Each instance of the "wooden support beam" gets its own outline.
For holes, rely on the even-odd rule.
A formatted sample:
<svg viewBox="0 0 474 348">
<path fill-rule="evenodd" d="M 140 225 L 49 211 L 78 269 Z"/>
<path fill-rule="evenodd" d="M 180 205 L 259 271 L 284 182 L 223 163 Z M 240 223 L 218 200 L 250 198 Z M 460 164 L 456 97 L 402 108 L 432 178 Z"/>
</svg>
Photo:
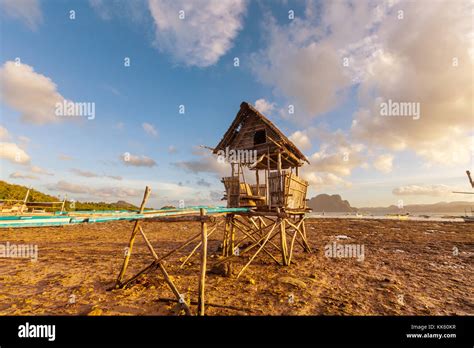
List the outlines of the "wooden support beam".
<svg viewBox="0 0 474 348">
<path fill-rule="evenodd" d="M 199 287 L 198 308 L 198 315 L 204 316 L 205 312 L 205 280 L 206 274 L 207 252 L 207 226 L 206 222 L 201 222 L 201 236 L 202 240 L 201 241 L 202 245 L 201 250 L 201 259 L 200 276 Z M 202 216 L 206 215 L 206 211 L 201 208 L 200 211 L 200 215 Z"/>
<path fill-rule="evenodd" d="M 216 220 L 214 216 L 212 216 L 206 215 L 202 217 L 200 216 L 194 216 L 190 215 L 192 216 L 171 216 L 155 217 L 146 219 L 145 221 L 162 222 L 205 222 L 212 223 Z"/>
<path fill-rule="evenodd" d="M 233 255 L 234 253 L 234 245 L 235 233 L 233 221 L 234 221 L 235 215 L 231 213 L 230 220 L 229 238 L 228 249 L 228 255 Z"/>
<path fill-rule="evenodd" d="M 192 314 L 190 309 L 188 305 L 184 300 L 179 292 L 177 288 L 169 276 L 164 266 L 161 262 L 158 262 L 158 266 L 165 280 L 168 284 L 173 293 L 177 298 L 180 302 L 184 309 L 187 315 L 191 315 Z"/>
<path fill-rule="evenodd" d="M 261 243 L 266 237 L 267 236 L 262 236 L 258 241 L 244 249 L 245 250 L 240 251 L 239 255 L 241 255 L 249 251 L 259 245 L 261 245 Z M 216 262 L 214 265 L 218 265 L 226 261 L 231 258 L 236 257 L 236 255 L 230 255 Z M 276 225 L 276 223 L 274 225 L 270 225 L 272 228 L 272 232 Z M 273 235 L 276 236 L 277 234 Z M 273 236 L 272 238 L 269 239 L 273 239 Z"/>
<path fill-rule="evenodd" d="M 294 243 L 298 233 L 295 229 L 290 245 L 290 247 L 288 259 L 288 265 L 292 264 L 291 263 L 292 256 L 294 247 Z"/>
<path fill-rule="evenodd" d="M 286 228 L 285 223 L 286 219 L 282 219 L 280 225 L 280 231 L 281 249 L 282 261 L 283 265 L 287 266 L 288 264 L 288 253 L 287 249 L 286 232 Z"/>
<path fill-rule="evenodd" d="M 297 225 L 293 224 L 291 221 L 287 220 L 288 224 L 294 228 L 296 229 L 296 230 L 300 235 L 302 240 L 300 243 L 305 251 L 307 252 L 311 252 L 311 249 L 305 235 L 304 234 L 302 230 L 303 229 L 305 230 L 304 222 L 304 218 L 300 220 Z M 301 229 L 300 227 L 301 225 Z"/>
<path fill-rule="evenodd" d="M 123 264 L 120 272 L 116 282 L 116 288 L 120 288 L 123 277 L 125 273 L 131 256 L 135 238 L 139 228 L 140 221 L 136 219 L 129 242 L 127 252 L 125 256 Z M 140 208 L 139 213 L 142 214 L 146 203 L 148 199 L 151 192 L 151 188 L 147 186 L 145 189 L 144 196 Z"/>
<path fill-rule="evenodd" d="M 257 239 L 254 236 L 243 229 L 239 228 L 239 226 L 235 225 L 244 235 L 251 239 L 256 243 L 258 244 L 259 243 Z M 263 251 L 269 255 L 277 264 L 281 264 L 280 263 L 266 248 L 263 248 Z M 271 242 L 274 246 L 275 245 L 273 242 L 269 241 L 267 242 Z M 265 236 L 260 236 L 261 238 L 265 238 Z M 238 254 L 242 255 L 244 252 Z"/>
<path fill-rule="evenodd" d="M 148 248 L 152 254 L 155 260 L 158 260 L 158 257 L 154 249 L 144 232 L 141 226 L 139 226 L 139 230 Z"/>
<path fill-rule="evenodd" d="M 260 252 L 264 247 L 266 243 L 270 237 L 272 233 L 277 225 L 277 222 L 270 230 L 265 238 L 265 239 L 262 244 L 261 242 L 260 248 L 257 251 L 250 259 L 245 266 L 241 269 L 236 278 L 239 278 L 240 276 L 244 271 L 251 263 L 254 259 Z"/>
<path fill-rule="evenodd" d="M 180 266 L 181 269 L 194 254 L 198 248 L 202 245 L 202 241 L 200 241 L 194 248 L 191 252 L 182 263 Z M 218 222 L 208 233 L 207 236 L 208 238 L 216 231 L 219 224 Z"/>
<path fill-rule="evenodd" d="M 259 176 L 259 171 L 260 170 L 256 169 L 256 195 L 259 196 L 260 194 Z"/>
</svg>

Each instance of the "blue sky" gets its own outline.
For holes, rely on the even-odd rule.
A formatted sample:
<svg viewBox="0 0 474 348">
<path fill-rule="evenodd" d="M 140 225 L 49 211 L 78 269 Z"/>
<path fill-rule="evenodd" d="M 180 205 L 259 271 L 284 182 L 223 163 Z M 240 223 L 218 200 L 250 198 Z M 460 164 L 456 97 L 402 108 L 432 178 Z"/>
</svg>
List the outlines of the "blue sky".
<svg viewBox="0 0 474 348">
<path fill-rule="evenodd" d="M 216 198 L 224 191 L 219 178 L 225 171 L 200 145 L 215 146 L 232 121 L 243 100 L 254 104 L 277 124 L 305 153 L 312 163 L 302 172 L 311 185 L 311 194 L 338 193 L 357 207 L 396 204 L 401 198 L 405 203 L 446 201 L 466 199 L 449 193 L 454 189 L 468 190 L 464 171 L 472 166 L 472 85 L 464 74 L 472 69 L 472 53 L 463 36 L 469 36 L 464 27 L 455 28 L 461 35 L 446 47 L 437 48 L 451 32 L 439 33 L 430 49 L 436 50 L 425 66 L 419 66 L 420 53 L 412 42 L 391 42 L 391 38 L 410 28 L 415 34 L 414 42 L 423 42 L 426 29 L 442 21 L 464 22 L 456 8 L 468 5 L 460 0 L 455 7 L 444 1 L 426 16 L 425 25 L 412 19 L 421 12 L 418 6 L 401 2 L 389 3 L 294 1 L 80 1 L 29 1 L 22 4 L 5 0 L 1 17 L 1 62 L 2 101 L 0 107 L 3 142 L 1 180 L 35 187 L 51 194 L 68 196 L 80 200 L 139 201 L 145 184 L 154 189 L 153 205 L 175 204 L 180 198 L 189 204 L 220 203 Z M 417 121 L 400 118 L 379 121 L 373 114 L 377 104 L 386 99 L 421 102 L 422 117 Z M 41 102 L 41 99 L 95 103 L 95 118 L 78 117 L 58 119 L 50 108 L 53 102 Z M 439 52 L 450 49 L 461 63 L 446 73 L 452 58 Z M 452 84 L 464 87 L 464 93 L 445 93 Z M 440 81 L 432 77 L 443 71 L 445 86 L 432 89 Z M 404 10 L 406 24 L 393 21 Z M 124 152 L 137 160 L 126 163 L 122 160 Z M 287 114 L 288 105 L 295 105 L 295 114 Z M 177 19 L 180 10 L 185 10 L 185 19 Z M 24 154 L 21 160 L 15 159 L 14 151 Z M 340 63 L 349 57 L 349 67 Z M 433 95 L 444 95 L 443 100 L 434 99 Z M 179 114 L 179 106 L 184 105 L 185 113 Z M 130 58 L 130 66 L 123 65 L 126 58 Z M 294 11 L 295 18 L 289 18 L 289 11 Z M 69 18 L 72 9 L 76 19 Z M 236 56 L 240 65 L 234 66 Z"/>
</svg>

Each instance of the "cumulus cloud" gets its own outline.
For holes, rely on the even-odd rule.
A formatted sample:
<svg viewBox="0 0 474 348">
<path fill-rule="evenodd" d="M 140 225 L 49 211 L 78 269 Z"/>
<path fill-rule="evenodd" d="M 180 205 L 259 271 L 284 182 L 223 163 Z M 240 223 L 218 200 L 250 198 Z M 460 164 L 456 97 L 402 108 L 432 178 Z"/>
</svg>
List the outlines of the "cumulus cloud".
<svg viewBox="0 0 474 348">
<path fill-rule="evenodd" d="M 156 38 L 155 43 L 160 50 L 171 54 L 177 62 L 191 66 L 205 67 L 215 64 L 232 46 L 233 41 L 242 27 L 242 23 L 246 5 L 245 0 L 196 0 L 192 1 L 176 0 L 149 0 L 149 8 L 155 23 L 155 32 Z M 184 18 L 180 19 L 180 14 L 184 14 Z"/>
<path fill-rule="evenodd" d="M 103 198 L 122 198 L 137 197 L 141 195 L 142 191 L 137 189 L 122 187 L 93 187 L 86 185 L 75 184 L 62 180 L 54 184 L 46 185 L 49 190 L 80 194 Z"/>
<path fill-rule="evenodd" d="M 121 181 L 123 178 L 120 176 L 108 175 L 104 175 L 104 177 L 109 178 L 115 180 Z"/>
<path fill-rule="evenodd" d="M 134 155 L 129 153 L 124 153 L 120 158 L 120 159 L 124 164 L 128 166 L 147 167 L 152 167 L 157 165 L 155 161 L 151 158 L 143 155 L 141 156 Z"/>
<path fill-rule="evenodd" d="M 61 154 L 58 156 L 58 160 L 59 159 L 63 161 L 68 161 L 73 159 L 73 157 L 65 154 Z"/>
<path fill-rule="evenodd" d="M 147 134 L 151 135 L 156 137 L 158 134 L 157 130 L 155 128 L 152 124 L 146 122 L 142 124 L 142 127 Z"/>
<path fill-rule="evenodd" d="M 304 172 L 302 176 L 309 184 L 312 188 L 316 189 L 320 189 L 330 187 L 342 187 L 347 188 L 351 187 L 351 183 L 338 176 L 331 173 Z"/>
<path fill-rule="evenodd" d="M 30 157 L 24 150 L 14 143 L 0 142 L 0 157 L 14 163 L 18 164 L 25 165 L 30 163 Z"/>
<path fill-rule="evenodd" d="M 35 180 L 40 179 L 37 176 L 29 174 L 23 174 L 19 172 L 14 172 L 10 174 L 9 177 L 13 179 L 30 179 Z"/>
<path fill-rule="evenodd" d="M 346 136 L 342 131 L 328 132 L 323 129 L 318 129 L 310 128 L 307 131 L 321 140 L 320 149 L 312 154 L 309 158 L 310 164 L 302 167 L 301 172 L 301 176 L 311 184 L 317 188 L 335 186 L 341 186 L 348 187 L 352 184 L 343 178 L 350 176 L 354 169 L 364 164 L 366 155 L 362 152 L 366 149 L 362 144 L 351 143 L 351 139 Z"/>
<path fill-rule="evenodd" d="M 37 174 L 41 175 L 54 176 L 54 173 L 52 173 L 43 168 L 34 165 L 30 167 L 30 171 Z"/>
<path fill-rule="evenodd" d="M 79 176 L 90 178 L 95 177 L 100 177 L 100 175 L 89 171 L 84 171 L 80 169 L 75 168 L 71 168 L 70 171 L 75 174 Z"/>
<path fill-rule="evenodd" d="M 200 173 L 210 173 L 214 174 L 219 177 L 221 177 L 229 175 L 230 169 L 230 165 L 227 163 L 222 163 L 217 160 L 217 156 L 212 155 L 209 151 L 197 148 L 196 147 L 192 153 L 198 158 L 196 159 L 185 161 L 181 161 L 173 163 L 176 167 L 183 169 L 191 173 L 197 174 Z"/>
<path fill-rule="evenodd" d="M 393 194 L 399 196 L 408 196 L 412 195 L 423 196 L 444 196 L 450 194 L 458 188 L 445 185 L 439 184 L 437 185 L 409 185 L 396 187 L 392 191 Z"/>
<path fill-rule="evenodd" d="M 314 24 L 314 21 L 296 19 L 286 26 L 278 26 L 274 20 L 268 20 L 267 26 L 268 46 L 253 56 L 253 71 L 261 81 L 273 87 L 276 94 L 284 95 L 295 108 L 295 120 L 306 121 L 328 111 L 339 105 L 344 89 L 350 86 L 351 82 L 349 75 L 341 67 L 341 60 L 336 46 L 328 39 L 322 39 L 322 28 Z"/>
<path fill-rule="evenodd" d="M 10 135 L 8 131 L 5 127 L 1 126 L 0 127 L 0 140 L 6 140 L 10 139 L 11 136 Z"/>
<path fill-rule="evenodd" d="M 202 178 L 200 178 L 196 183 L 198 186 L 209 187 L 212 185 L 204 179 Z"/>
<path fill-rule="evenodd" d="M 289 138 L 298 148 L 304 151 L 307 150 L 311 149 L 311 142 L 308 136 L 305 132 L 301 131 L 296 131 L 290 135 Z"/>
<path fill-rule="evenodd" d="M 472 80 L 473 58 L 469 56 L 469 37 L 472 33 L 470 4 L 462 1 L 436 1 L 427 8 L 423 3 L 413 2 L 403 2 L 394 7 L 394 12 L 385 19 L 377 34 L 380 48 L 367 67 L 365 77 L 360 86 L 360 95 L 361 109 L 356 113 L 352 128 L 355 136 L 373 146 L 379 146 L 392 150 L 400 150 L 411 149 L 428 162 L 446 165 L 469 162 L 470 157 L 472 126 L 472 97 L 473 89 Z M 420 118 L 416 120 L 404 117 L 381 117 L 380 112 L 380 104 L 390 99 L 399 102 L 415 102 L 420 104 Z M 398 19 L 397 15 L 400 10 L 405 14 L 403 19 Z"/>
<path fill-rule="evenodd" d="M 112 179 L 117 180 L 122 180 L 122 177 L 120 176 L 108 175 L 103 175 L 95 173 L 90 171 L 86 171 L 79 169 L 75 168 L 71 168 L 70 171 L 76 175 L 79 176 L 89 178 L 94 178 L 103 177 Z"/>
<path fill-rule="evenodd" d="M 261 113 L 265 115 L 272 112 L 275 108 L 275 107 L 274 103 L 271 103 L 266 100 L 262 98 L 255 101 L 255 108 Z"/>
<path fill-rule="evenodd" d="M 388 154 L 384 154 L 377 157 L 376 157 L 373 163 L 373 166 L 379 171 L 383 173 L 388 173 L 392 171 L 393 163 L 393 159 L 394 159 L 393 155 Z"/>
<path fill-rule="evenodd" d="M 64 99 L 58 92 L 56 84 L 48 77 L 34 71 L 33 67 L 26 64 L 17 64 L 12 61 L 7 61 L 0 69 L 0 84 L 2 87 L 0 94 L 1 100 L 7 105 L 20 113 L 22 121 L 39 125 L 48 123 L 57 122 L 60 118 L 55 115 L 55 108 L 57 103 L 63 103 Z"/>
<path fill-rule="evenodd" d="M 38 25 L 41 24 L 43 18 L 40 6 L 38 0 L 0 0 L 0 7 L 4 10 L 6 14 L 12 17 L 20 20 L 24 22 L 29 28 L 33 30 L 37 29 Z"/>
<path fill-rule="evenodd" d="M 435 1 L 427 7 L 424 2 L 404 1 L 342 1 L 308 2 L 304 16 L 282 25 L 272 18 L 266 22 L 268 45 L 253 57 L 254 63 L 253 69 L 256 76 L 295 106 L 295 121 L 304 122 L 340 106 L 351 87 L 355 90 L 359 109 L 353 115 L 351 135 L 355 140 L 373 148 L 392 151 L 411 150 L 429 163 L 445 165 L 469 163 L 472 147 L 472 75 L 474 56 L 472 45 L 472 15 L 473 5 L 466 1 Z M 411 117 L 384 117 L 380 115 L 381 103 L 389 101 L 419 103 L 421 111 L 420 119 L 415 120 Z"/>
</svg>

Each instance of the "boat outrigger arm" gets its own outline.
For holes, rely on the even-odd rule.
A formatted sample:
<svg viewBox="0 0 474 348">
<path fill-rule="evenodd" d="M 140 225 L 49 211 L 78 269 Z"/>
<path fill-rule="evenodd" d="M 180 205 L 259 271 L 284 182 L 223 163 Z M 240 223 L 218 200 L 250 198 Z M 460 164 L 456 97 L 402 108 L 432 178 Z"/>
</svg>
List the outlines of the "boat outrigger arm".
<svg viewBox="0 0 474 348">
<path fill-rule="evenodd" d="M 467 175 L 472 188 L 474 188 L 474 181 L 472 179 L 471 174 L 469 170 L 467 170 L 466 173 Z M 453 193 L 468 194 L 474 194 L 474 192 L 467 192 L 453 191 Z"/>
</svg>

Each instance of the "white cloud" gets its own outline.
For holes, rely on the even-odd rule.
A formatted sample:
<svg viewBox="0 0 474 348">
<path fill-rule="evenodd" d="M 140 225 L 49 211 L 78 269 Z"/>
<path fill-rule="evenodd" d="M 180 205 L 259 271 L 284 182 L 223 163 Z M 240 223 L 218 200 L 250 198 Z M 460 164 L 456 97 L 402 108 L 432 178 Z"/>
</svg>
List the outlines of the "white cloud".
<svg viewBox="0 0 474 348">
<path fill-rule="evenodd" d="M 389 154 L 382 154 L 384 155 L 380 155 L 374 160 L 373 165 L 377 170 L 381 172 L 386 174 L 392 171 L 393 163 L 394 156 Z"/>
<path fill-rule="evenodd" d="M 286 26 L 278 26 L 275 20 L 269 19 L 266 24 L 269 45 L 253 56 L 253 71 L 261 81 L 273 87 L 276 93 L 284 96 L 294 107 L 295 111 L 294 118 L 302 122 L 329 111 L 339 105 L 344 90 L 352 84 L 349 74 L 342 67 L 342 59 L 339 55 L 337 44 L 327 38 L 323 38 L 323 28 L 314 23 L 318 21 L 296 19 Z"/>
<path fill-rule="evenodd" d="M 56 103 L 63 103 L 64 99 L 57 91 L 57 86 L 51 79 L 34 71 L 33 67 L 26 64 L 21 64 L 17 65 L 12 61 L 7 61 L 0 69 L 0 84 L 2 88 L 0 96 L 3 102 L 13 109 L 20 112 L 22 121 L 35 124 L 45 124 L 59 121 L 60 117 L 55 116 L 55 109 Z"/>
<path fill-rule="evenodd" d="M 219 177 L 229 176 L 230 170 L 230 165 L 227 163 L 222 163 L 217 160 L 217 156 L 212 155 L 210 151 L 195 147 L 193 154 L 198 157 L 195 160 L 181 161 L 173 163 L 176 167 L 181 168 L 191 173 L 197 174 L 200 173 L 209 173 L 214 174 Z"/>
<path fill-rule="evenodd" d="M 18 145 L 14 143 L 0 142 L 0 157 L 14 163 L 18 164 L 25 165 L 30 163 L 30 156 L 22 149 Z"/>
<path fill-rule="evenodd" d="M 83 170 L 75 168 L 71 168 L 70 171 L 71 172 L 78 176 L 82 177 L 91 178 L 102 178 L 100 177 L 107 178 L 116 180 L 120 180 L 124 179 L 120 176 L 110 175 L 103 175 L 92 172 L 91 171 Z"/>
<path fill-rule="evenodd" d="M 350 87 L 355 88 L 359 108 L 353 116 L 351 135 L 353 139 L 374 149 L 395 151 L 410 150 L 423 158 L 426 162 L 445 166 L 468 163 L 471 159 L 472 113 L 472 96 L 473 92 L 472 75 L 474 56 L 472 45 L 472 15 L 473 5 L 467 1 L 434 1 L 428 8 L 424 2 L 406 1 L 342 1 L 308 2 L 304 15 L 281 26 L 270 16 L 266 23 L 269 44 L 253 57 L 253 71 L 260 80 L 274 88 L 275 93 L 284 97 L 288 103 L 295 106 L 294 120 L 302 124 L 341 105 Z M 417 121 L 406 117 L 380 117 L 380 104 L 389 99 L 400 102 L 415 102 L 420 104 L 421 116 Z M 399 11 L 403 11 L 404 19 L 398 19 Z"/>
<path fill-rule="evenodd" d="M 289 136 L 289 139 L 300 149 L 304 151 L 307 150 L 311 149 L 311 142 L 308 136 L 305 132 L 301 131 L 295 131 L 294 133 Z"/>
<path fill-rule="evenodd" d="M 142 127 L 147 134 L 157 137 L 158 133 L 154 126 L 151 124 L 145 122 L 145 123 L 142 124 Z"/>
<path fill-rule="evenodd" d="M 320 150 L 312 154 L 309 158 L 310 164 L 302 167 L 301 172 L 301 176 L 313 186 L 312 188 L 332 187 L 350 187 L 351 183 L 343 178 L 350 176 L 353 170 L 358 167 L 364 165 L 365 156 L 364 152 L 365 148 L 362 144 L 351 144 L 351 139 L 340 130 L 330 133 L 323 129 L 309 128 L 304 132 L 316 137 L 321 141 Z"/>
<path fill-rule="evenodd" d="M 143 155 L 141 156 L 134 155 L 129 153 L 124 153 L 120 158 L 120 159 L 124 164 L 128 166 L 147 167 L 152 167 L 156 165 L 156 163 L 153 159 Z"/>
<path fill-rule="evenodd" d="M 10 139 L 11 136 L 10 135 L 7 129 L 4 127 L 0 125 L 0 140 L 6 140 Z"/>
<path fill-rule="evenodd" d="M 4 10 L 6 14 L 12 17 L 20 20 L 24 22 L 30 29 L 35 30 L 42 21 L 42 14 L 38 0 L 0 0 L 0 7 Z"/>
<path fill-rule="evenodd" d="M 9 177 L 13 179 L 30 179 L 35 180 L 39 179 L 38 177 L 33 175 L 27 174 L 23 174 L 19 172 L 14 172 L 10 174 Z"/>
<path fill-rule="evenodd" d="M 265 115 L 271 113 L 275 108 L 275 107 L 274 103 L 271 103 L 266 100 L 262 98 L 255 101 L 255 108 L 261 113 Z"/>
<path fill-rule="evenodd" d="M 331 173 L 324 173 L 306 172 L 302 172 L 302 177 L 310 184 L 311 188 L 316 189 L 342 187 L 347 188 L 351 187 L 351 183 L 338 176 Z"/>
<path fill-rule="evenodd" d="M 85 171 L 80 169 L 74 168 L 73 168 L 69 170 L 71 171 L 71 172 L 79 176 L 84 177 L 90 178 L 95 177 L 100 177 L 100 175 L 89 171 Z"/>
<path fill-rule="evenodd" d="M 137 197 L 142 194 L 142 190 L 132 188 L 122 187 L 93 187 L 85 185 L 76 184 L 61 180 L 55 184 L 51 184 L 46 187 L 50 190 L 65 192 L 91 196 L 95 197 L 112 199 L 110 198 L 120 198 Z"/>
<path fill-rule="evenodd" d="M 427 8 L 423 2 L 401 2 L 394 10 L 403 10 L 405 19 L 399 20 L 396 11 L 387 16 L 377 32 L 377 39 L 380 49 L 367 66 L 364 77 L 359 89 L 359 99 L 361 106 L 355 117 L 352 129 L 354 136 L 372 146 L 377 146 L 396 151 L 405 150 L 412 150 L 428 162 L 446 166 L 470 162 L 470 134 L 472 134 L 472 97 L 473 89 L 472 80 L 473 58 L 469 56 L 470 38 L 472 34 L 472 5 L 462 1 L 435 1 Z M 415 102 L 420 104 L 420 118 L 416 120 L 404 117 L 380 117 L 380 104 L 389 99 L 400 102 Z M 454 58 L 458 60 L 458 66 L 453 66 Z"/>
<path fill-rule="evenodd" d="M 149 0 L 149 8 L 155 23 L 156 44 L 160 50 L 171 54 L 178 63 L 183 63 L 190 66 L 206 67 L 215 64 L 232 46 L 233 41 L 242 27 L 243 16 L 247 3 L 243 0 L 196 0 L 192 1 L 176 0 Z M 184 19 L 179 19 L 180 11 L 184 11 Z"/>
<path fill-rule="evenodd" d="M 54 173 L 52 173 L 43 168 L 42 168 L 38 166 L 34 166 L 34 165 L 30 167 L 31 172 L 42 175 L 53 176 L 54 176 Z"/>
<path fill-rule="evenodd" d="M 73 159 L 73 157 L 65 154 L 61 154 L 58 156 L 58 160 L 59 159 L 63 161 L 68 161 Z"/>
<path fill-rule="evenodd" d="M 401 196 L 417 195 L 418 196 L 445 196 L 452 193 L 452 191 L 459 190 L 458 188 L 440 184 L 436 185 L 411 185 L 401 186 L 394 188 L 392 192 L 394 195 Z"/>
</svg>

